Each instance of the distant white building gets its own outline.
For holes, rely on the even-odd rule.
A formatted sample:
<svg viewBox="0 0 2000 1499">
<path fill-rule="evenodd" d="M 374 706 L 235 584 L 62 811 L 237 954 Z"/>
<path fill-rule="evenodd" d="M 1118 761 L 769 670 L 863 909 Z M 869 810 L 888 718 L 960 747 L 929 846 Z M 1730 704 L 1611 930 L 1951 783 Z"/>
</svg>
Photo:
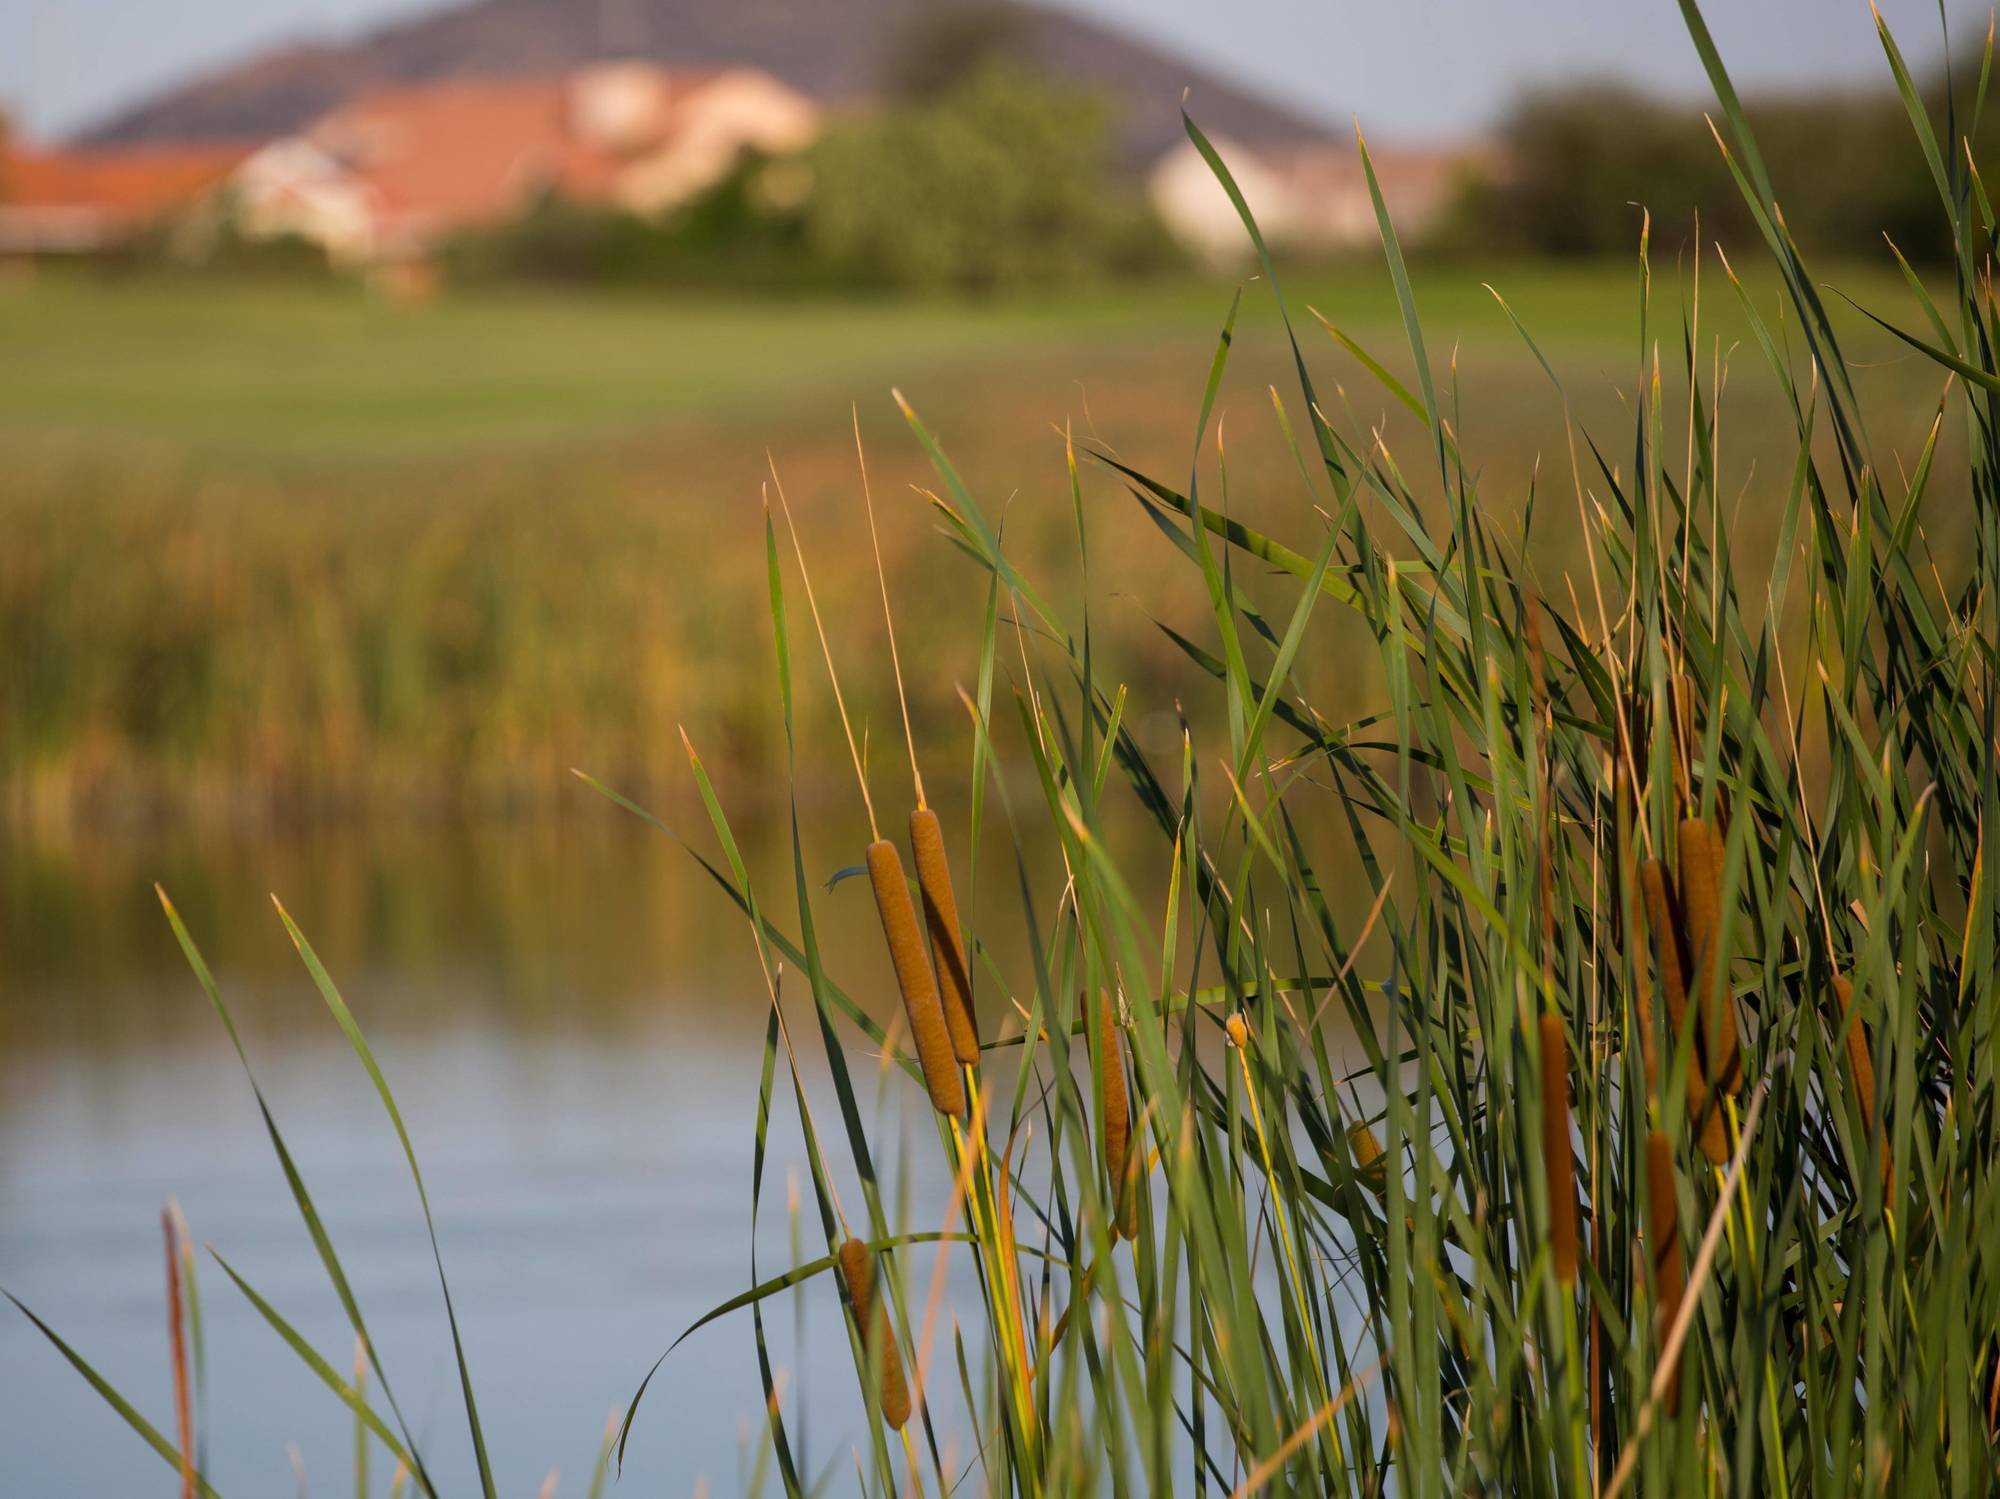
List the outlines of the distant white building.
<svg viewBox="0 0 2000 1499">
<path fill-rule="evenodd" d="M 231 208 L 241 229 L 254 236 L 298 235 L 321 245 L 336 262 L 362 264 L 416 260 L 452 233 L 503 222 L 545 196 L 651 214 L 666 211 L 720 180 L 747 150 L 779 155 L 802 149 L 819 130 L 819 109 L 803 95 L 757 69 L 679 71 L 620 61 L 550 78 L 445 80 L 375 92 L 343 104 L 296 135 L 271 142 L 246 160 L 230 179 Z"/>
<path fill-rule="evenodd" d="M 375 256 L 377 241 L 375 201 L 367 185 L 337 158 L 306 137 L 287 137 L 266 144 L 243 162 L 228 181 L 226 209 L 243 232 L 257 238 L 295 236 L 319 245 L 332 261 L 342 264 L 361 264 Z"/>
<path fill-rule="evenodd" d="M 1313 253 L 1361 247 L 1377 243 L 1379 228 L 1357 147 L 1320 142 L 1287 148 L 1247 148 L 1219 139 L 1214 143 L 1257 221 L 1261 233 L 1274 250 Z M 1187 248 L 1217 264 L 1235 263 L 1254 253 L 1238 214 L 1211 168 L 1191 143 L 1182 143 L 1158 161 L 1147 177 L 1148 197 L 1165 227 Z M 1398 237 L 1418 243 L 1437 227 L 1479 155 L 1469 148 L 1419 150 L 1370 147 L 1370 155 Z"/>
</svg>

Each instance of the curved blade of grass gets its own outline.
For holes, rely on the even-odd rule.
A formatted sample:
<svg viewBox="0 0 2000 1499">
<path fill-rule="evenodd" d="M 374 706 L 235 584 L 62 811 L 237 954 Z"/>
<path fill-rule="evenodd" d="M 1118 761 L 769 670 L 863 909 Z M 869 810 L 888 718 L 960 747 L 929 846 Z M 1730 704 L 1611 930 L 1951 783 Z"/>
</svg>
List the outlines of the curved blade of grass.
<svg viewBox="0 0 2000 1499">
<path fill-rule="evenodd" d="M 1237 758 L 1236 778 L 1240 781 L 1248 775 L 1251 764 L 1262 744 L 1264 732 L 1280 694 L 1287 685 L 1293 662 L 1304 638 L 1305 631 L 1319 597 L 1342 525 L 1329 525 L 1315 568 L 1299 597 L 1263 691 L 1256 699 L 1255 710 L 1245 733 L 1242 751 Z"/>
<path fill-rule="evenodd" d="M 768 1133 L 781 1028 L 779 1008 L 773 1003 L 767 1018 L 754 1128 L 748 1259 L 753 1282 L 757 1273 L 756 1236 L 767 1155 Z M 754 1342 L 774 1450 L 787 1495 L 797 1496 L 803 1493 L 772 1371 L 761 1306 L 753 1308 Z"/>
<path fill-rule="evenodd" d="M 826 1255 L 771 1278 L 713 1308 L 683 1330 L 656 1360 L 640 1383 L 627 1410 L 617 1445 L 621 1464 L 625 1437 L 631 1428 L 633 1417 L 651 1382 L 671 1354 L 693 1333 L 736 1310 L 760 1304 L 772 1296 L 804 1282 L 838 1264 L 837 1255 Z M 979 1242 L 974 1235 L 930 1231 L 884 1238 L 869 1246 L 872 1253 L 879 1253 L 890 1248 L 937 1242 Z"/>
<path fill-rule="evenodd" d="M 84 1378 L 107 1404 L 179 1474 L 182 1465 L 181 1455 L 177 1448 L 155 1428 L 105 1379 L 42 1319 L 10 1292 L 0 1290 Z M 195 1475 L 200 1492 L 209 1499 L 220 1499 L 204 1477 Z"/>
<path fill-rule="evenodd" d="M 1384 389 L 1413 415 L 1429 426 L 1432 419 L 1427 407 L 1370 353 L 1348 334 L 1330 321 L 1315 307 L 1309 305 L 1307 309 L 1328 334 L 1360 362 Z"/>
<path fill-rule="evenodd" d="M 426 1495 L 437 1494 L 386 1375 L 349 1280 L 249 1062 L 244 1044 L 206 962 L 165 890 L 156 883 L 154 889 L 178 943 L 223 1026 L 245 1072 L 266 1129 L 295 1202 L 330 1282 L 354 1332 L 362 1341 L 409 1453 L 411 1472 Z"/>
<path fill-rule="evenodd" d="M 1297 341 L 1282 294 L 1272 256 L 1244 196 L 1216 148 L 1184 109 L 1182 115 L 1184 130 L 1234 206 L 1257 253 L 1279 311 L 1322 460 L 1338 487 L 1345 484 L 1346 474 Z"/>
<path fill-rule="evenodd" d="M 838 1265 L 837 1255 L 826 1255 L 790 1269 L 730 1298 L 697 1318 L 669 1346 L 662 1360 L 695 1332 L 734 1311 L 759 1303 Z M 867 1246 L 871 1254 L 880 1254 L 891 1249 L 938 1243 L 979 1243 L 975 1235 L 959 1232 L 932 1230 L 884 1237 Z"/>
<path fill-rule="evenodd" d="M 1441 478 L 1449 485 L 1449 469 L 1442 425 L 1439 420 L 1436 394 L 1405 260 L 1384 200 L 1370 152 L 1357 122 L 1355 137 L 1384 251 L 1411 349 L 1429 426 L 1435 442 Z"/>
<path fill-rule="evenodd" d="M 1882 318 L 1836 288 L 1835 292 L 1872 322 L 1933 361 L 1987 390 L 2000 391 L 2000 376 L 1966 360 L 1952 352 L 1936 347 Z"/>
<path fill-rule="evenodd" d="M 205 1324 L 194 1251 L 185 1220 L 177 1203 L 170 1203 L 177 1232 L 181 1290 L 186 1304 L 195 1400 L 195 1467 L 198 1472 L 206 1469 L 207 1429 L 207 1388 Z"/>
<path fill-rule="evenodd" d="M 345 1380 L 333 1367 L 212 1245 L 207 1250 L 249 1302 L 293 1352 L 353 1413 L 358 1421 L 381 1442 L 391 1455 L 413 1467 L 408 1450 L 368 1404 L 364 1396 Z"/>
<path fill-rule="evenodd" d="M 615 1419 L 607 1425 L 592 1472 L 591 1480 L 586 1492 L 586 1499 L 600 1499 L 609 1477 L 615 1439 L 616 1425 Z"/>
<path fill-rule="evenodd" d="M 474 1453 L 485 1499 L 496 1499 L 496 1491 L 454 1307 L 439 1248 L 431 1207 L 413 1146 L 389 1086 L 357 1022 L 304 935 L 274 894 L 272 902 L 324 1001 L 370 1077 L 394 1127 L 418 1194 L 444 1301 Z"/>
</svg>

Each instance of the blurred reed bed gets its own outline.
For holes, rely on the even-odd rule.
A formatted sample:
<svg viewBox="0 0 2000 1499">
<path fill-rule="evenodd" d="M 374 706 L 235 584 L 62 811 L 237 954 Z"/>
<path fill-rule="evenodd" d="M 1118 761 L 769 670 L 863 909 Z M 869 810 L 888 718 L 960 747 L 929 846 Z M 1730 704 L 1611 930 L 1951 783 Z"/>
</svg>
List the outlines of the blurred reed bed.
<svg viewBox="0 0 2000 1499">
<path fill-rule="evenodd" d="M 829 612 L 854 618 L 872 587 L 853 498 L 847 397 L 861 389 L 878 494 L 902 508 L 925 472 L 878 393 L 904 381 L 1008 518 L 1010 551 L 1066 607 L 1079 587 L 1062 506 L 1003 502 L 1045 491 L 1054 430 L 1065 424 L 1149 473 L 1183 462 L 1186 414 L 1212 339 L 1210 290 L 1148 293 L 1152 301 L 973 308 L 626 305 L 467 300 L 408 314 L 301 294 L 71 284 L 16 291 L 0 319 L 0 522 L 0 818 L 37 827 L 162 816 L 278 823 L 368 811 L 542 809 L 563 798 L 567 767 L 584 764 L 656 798 L 676 794 L 674 726 L 700 723 L 715 763 L 776 769 L 781 757 L 762 689 L 761 570 L 734 538 L 753 520 L 766 445 L 779 452 L 800 515 L 840 518 L 817 526 Z M 1562 408 L 1520 375 L 1516 336 L 1481 281 L 1502 285 L 1569 382 L 1578 420 L 1616 424 L 1632 406 L 1628 267 L 1442 264 L 1429 273 L 1495 520 L 1511 533 L 1526 497 L 1566 449 Z M 1147 710 L 1141 737 L 1171 740 L 1176 648 L 1152 626 L 1201 598 L 1140 512 L 1100 503 L 1094 575 L 1102 647 Z M 1409 452 L 1423 426 L 1331 332 L 1384 350 L 1400 329 L 1393 287 L 1380 268 L 1354 265 L 1292 288 L 1305 346 L 1330 373 L 1327 413 Z M 1217 439 L 1229 452 L 1233 510 L 1254 525 L 1282 521 L 1293 467 L 1266 392 L 1293 379 L 1267 284 L 1250 283 Z M 924 526 L 892 526 L 882 556 L 907 610 L 962 656 L 978 645 Z M 1934 413 L 1934 392 L 1888 338 L 1845 307 L 1835 310 L 1889 436 L 1914 441 Z M 1766 476 L 1788 468 L 1786 401 L 1767 381 L 1735 380 L 1726 394 L 1728 450 Z M 1536 527 L 1528 547 L 1552 577 L 1581 563 L 1573 525 Z M 1710 298 L 1704 323 L 1739 358 L 1755 337 L 1733 298 Z M 944 744 L 959 730 L 957 703 L 924 695 L 912 706 L 919 739 Z M 1748 268 L 1749 300 L 1782 326 L 1778 277 Z M 1750 507 L 1740 527 L 1747 556 L 1777 543 L 1766 507 Z M 872 704 L 887 702 L 883 663 L 856 661 L 849 670 Z M 1900 288 L 1871 270 L 1842 276 L 1880 301 Z M 1094 463 L 1082 475 L 1093 502 L 1118 491 Z M 1668 366 L 1669 400 L 1685 399 L 1683 370 Z M 1952 499 L 1957 469 L 1947 461 L 1935 482 Z"/>
<path fill-rule="evenodd" d="M 901 409 L 937 473 L 927 495 L 980 620 L 969 660 L 928 629 L 901 638 L 813 590 L 815 528 L 772 475 L 763 564 L 790 848 L 747 856 L 729 812 L 735 782 L 681 738 L 709 834 L 686 847 L 747 924 L 766 1039 L 755 1103 L 749 1285 L 684 1331 L 636 1390 L 615 1442 L 672 1440 L 671 1415 L 644 1398 L 681 1343 L 731 1320 L 756 1344 L 762 1389 L 757 1465 L 793 1496 L 851 1485 L 869 1493 L 1984 1494 L 2000 1480 L 2000 1123 L 1995 1114 L 1999 907 L 1984 854 L 2000 794 L 2000 366 L 1985 250 L 1995 219 L 1948 118 L 1933 121 L 1882 32 L 1960 254 L 1951 298 L 1907 286 L 1938 415 L 1914 452 L 1878 437 L 1694 0 L 1682 4 L 1718 96 L 1718 140 L 1792 299 L 1784 326 L 1749 316 L 1753 363 L 1791 411 L 1792 462 L 1749 489 L 1723 454 L 1706 298 L 1737 295 L 1731 267 L 1703 259 L 1701 292 L 1662 310 L 1644 242 L 1634 284 L 1638 397 L 1618 430 L 1584 426 L 1517 507 L 1493 501 L 1458 420 L 1462 393 L 1430 353 L 1392 225 L 1377 208 L 1409 347 L 1406 377 L 1356 343 L 1353 351 L 1419 434 L 1408 447 L 1343 422 L 1304 354 L 1271 419 L 1295 455 L 1278 524 L 1246 520 L 1213 419 L 1241 302 L 1228 311 L 1178 479 L 1072 442 L 1066 518 L 1082 601 L 1057 603 L 909 402 Z M 1182 660 L 1183 731 L 1163 752 L 1133 732 L 1144 698 L 1100 654 L 1102 527 L 1079 476 L 1107 467 L 1196 584 L 1204 612 L 1160 625 Z M 910 732 L 910 807 L 927 806 L 919 764 L 966 766 L 969 811 L 938 830 L 964 931 L 939 934 L 894 842 L 902 774 L 881 768 L 892 692 L 963 714 L 949 751 Z M 801 1294 L 843 1308 L 856 1374 L 846 1389 L 788 1390 L 774 1368 L 766 1307 Z M 931 1124 L 952 1190 L 918 1202 L 878 1173 L 886 1142 L 856 1096 L 864 1064 Z M 427 1493 L 436 1490 L 377 1360 L 369 1400 L 239 1280 L 262 1314 Z M 796 1139 L 805 1167 L 791 1266 L 763 1275 L 754 1259 L 764 1171 L 778 1138 Z M 826 961 L 822 930 L 879 926 L 901 1007 L 863 1002 Z M 281 920 L 394 1123 L 421 1198 L 416 1156 L 355 1016 L 283 908 Z M 365 1350 L 366 1323 L 267 1107 L 264 1119 L 328 1275 Z M 829 834 L 803 798 L 846 756 L 868 831 Z M 1543 576 L 1503 517 L 1574 528 L 1575 569 Z M 968 964 L 977 1060 L 954 1050 L 936 966 Z M 1764 508 L 1777 542 L 1753 563 L 1737 548 L 1742 495 Z M 1574 412 L 1526 325 L 1521 371 Z M 122 1417 L 177 1467 L 180 1450 L 100 1382 Z M 467 1432 L 491 1496 L 471 1376 L 459 1353 Z M 183 921 L 173 928 L 230 1034 L 237 1032 Z M 1147 853 L 1110 836 L 1116 806 L 1151 824 Z M 910 620 L 912 592 L 887 565 L 867 583 Z M 1963 473 L 1938 490 L 1944 427 L 1963 433 Z M 800 1070 L 811 1049 L 834 1085 L 816 1108 Z M 997 904 L 1018 905 L 1024 940 L 990 939 Z M 832 1452 L 819 1432 L 826 1401 L 846 1413 Z M 996 893 L 980 851 L 1013 868 Z"/>
<path fill-rule="evenodd" d="M 216 472 L 196 458 L 27 444 L 2 501 L 10 532 L 0 578 L 0 811 L 39 824 L 163 815 L 276 821 L 369 808 L 496 811 L 574 799 L 567 768 L 587 763 L 642 789 L 667 782 L 676 723 L 709 724 L 724 763 L 775 767 L 780 757 L 763 692 L 759 635 L 742 627 L 761 610 L 761 569 L 736 546 L 690 551 L 694 538 L 739 533 L 754 483 L 717 478 L 758 448 L 743 428 L 686 428 L 656 440 L 445 463 L 410 461 Z M 787 447 L 787 472 L 808 515 L 847 505 L 850 465 L 796 432 Z M 906 582 L 911 607 L 948 620 L 949 581 L 924 563 L 929 541 L 906 527 L 885 538 L 887 564 Z M 1023 551 L 1059 558 L 1062 527 L 1024 523 L 1015 532 Z M 926 703 L 918 728 L 928 736 L 951 728 L 951 708 Z M 867 602 L 834 573 L 829 605 L 851 611 Z M 919 471 L 907 462 L 884 475 L 902 496 Z M 993 426 L 1039 420 L 1017 407 Z"/>
</svg>

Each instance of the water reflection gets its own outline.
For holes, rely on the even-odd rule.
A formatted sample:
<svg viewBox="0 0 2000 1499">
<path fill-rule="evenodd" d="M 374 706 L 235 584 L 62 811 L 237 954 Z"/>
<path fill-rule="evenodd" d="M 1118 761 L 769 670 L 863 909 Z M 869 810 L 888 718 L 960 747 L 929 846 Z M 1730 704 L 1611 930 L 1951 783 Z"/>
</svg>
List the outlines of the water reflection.
<svg viewBox="0 0 2000 1499">
<path fill-rule="evenodd" d="M 419 1209 L 379 1102 L 312 988 L 267 898 L 279 892 L 368 1028 L 423 1161 L 503 1493 L 533 1493 L 551 1464 L 581 1493 L 604 1419 L 681 1327 L 748 1285 L 754 1107 L 768 1002 L 744 921 L 675 840 L 586 795 L 569 817 L 495 824 L 386 820 L 255 838 L 178 828 L 0 844 L 0 1281 L 55 1324 L 164 1430 L 172 1420 L 157 1221 L 162 1199 L 177 1195 L 198 1239 L 212 1244 L 340 1367 L 353 1342 L 262 1131 L 248 1083 L 161 917 L 151 883 L 167 885 L 235 1009 L 264 1088 L 352 1278 L 406 1413 L 447 1493 L 473 1483 L 446 1331 Z M 348 1491 L 350 1428 L 339 1406 L 208 1263 L 211 1476 L 225 1495 L 292 1492 L 288 1443 L 298 1443 L 316 1492 Z M 0 1469 L 26 1494 L 135 1492 L 163 1481 L 162 1466 L 19 1317 L 0 1315 Z M 661 1372 L 634 1440 L 626 1482 L 642 1492 L 739 1491 L 760 1403 L 750 1324 L 742 1316 L 698 1334 Z M 823 1284 L 772 1307 L 773 1358 L 810 1406 L 791 1431 L 810 1472 L 845 1454 L 859 1407 L 837 1300 Z M 864 880 L 824 885 L 867 841 L 858 814 L 817 807 L 807 822 L 816 922 L 834 977 L 885 1020 L 899 1008 Z M 951 1193 L 921 1100 L 849 1031 L 845 1042 L 892 1221 L 935 1230 Z M 995 811 L 976 881 L 961 862 L 963 909 L 1027 993 L 1015 855 Z M 795 1106 L 780 1083 L 757 1250 L 763 1275 L 804 1258 L 786 1216 L 786 1173 L 804 1166 Z M 787 822 L 768 808 L 739 818 L 737 832 L 770 910 L 794 927 Z M 840 1130 L 813 1027 L 796 1027 L 808 1099 L 823 1129 Z M 1044 935 L 1063 880 L 1050 850 L 1025 854 Z M 1107 830 L 1114 851 L 1158 848 L 1158 833 L 1134 816 Z M 969 1459 L 969 1422 L 941 1413 L 940 1442 Z M 835 1182 L 856 1214 L 860 1187 L 839 1148 Z M 964 808 L 941 807 L 957 858 L 963 859 Z M 982 1030 L 994 1035 L 1006 1001 L 982 989 Z M 669 819 L 711 847 L 699 809 Z M 788 1012 L 806 1015 L 803 983 L 787 977 Z M 1142 908 L 1157 911 L 1162 892 L 1138 878 Z M 821 1239 L 809 1200 L 800 1242 Z M 988 1068 L 1005 1097 L 1005 1061 Z M 930 1250 L 907 1268 L 928 1278 Z"/>
<path fill-rule="evenodd" d="M 0 1280 L 56 1325 L 163 1429 L 171 1423 L 157 1211 L 175 1193 L 194 1227 L 342 1367 L 352 1339 L 298 1219 L 235 1058 L 174 945 L 150 885 L 168 885 L 242 1021 L 259 1076 L 353 1279 L 404 1406 L 441 1478 L 470 1481 L 449 1350 L 418 1208 L 378 1103 L 304 975 L 265 894 L 279 890 L 370 1030 L 422 1156 L 504 1490 L 531 1493 L 554 1463 L 581 1492 L 604 1418 L 679 1328 L 747 1283 L 752 1116 L 766 1007 L 744 925 L 682 848 L 611 808 L 556 821 L 497 825 L 383 824 L 251 840 L 190 831 L 8 845 L 0 877 Z M 214 1481 L 224 1493 L 290 1492 L 294 1441 L 318 1490 L 348 1487 L 348 1427 L 339 1409 L 210 1264 L 205 1267 Z M 0 1327 L 0 1464 L 21 1493 L 134 1492 L 162 1481 L 161 1466 L 22 1320 L 10 1313 Z M 686 1493 L 699 1473 L 731 1492 L 759 1392 L 746 1324 L 703 1333 L 661 1375 L 627 1480 Z M 832 1298 L 807 1296 L 778 1356 L 820 1389 L 818 1462 L 851 1419 L 845 1339 Z M 865 999 L 876 962 L 860 881 L 819 897 L 828 947 Z M 797 1157 L 795 1111 L 780 1105 L 760 1252 L 766 1268 L 791 1263 L 783 1173 Z M 880 1089 L 873 1058 L 849 1057 L 890 1141 L 900 1133 L 903 1089 Z M 752 862 L 782 875 L 775 818 L 745 827 Z M 913 1201 L 945 1200 L 927 1147 L 911 1155 Z M 823 1072 L 807 1055 L 809 1094 L 831 1115 Z"/>
</svg>

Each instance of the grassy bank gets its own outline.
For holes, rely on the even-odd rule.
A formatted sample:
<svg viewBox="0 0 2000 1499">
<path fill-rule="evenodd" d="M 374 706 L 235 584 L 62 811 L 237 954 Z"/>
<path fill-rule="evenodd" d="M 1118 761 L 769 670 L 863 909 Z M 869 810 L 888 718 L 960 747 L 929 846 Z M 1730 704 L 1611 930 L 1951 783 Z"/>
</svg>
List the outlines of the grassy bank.
<svg viewBox="0 0 2000 1499">
<path fill-rule="evenodd" d="M 8 290 L 0 331 L 0 505 L 9 538 L 0 571 L 0 794 L 14 817 L 112 816 L 176 805 L 206 815 L 290 815 L 381 802 L 491 806 L 560 797 L 567 766 L 587 762 L 647 784 L 683 720 L 719 724 L 718 755 L 769 766 L 774 749 L 743 617 L 758 607 L 760 571 L 747 552 L 772 464 L 828 562 L 825 585 L 834 608 L 866 599 L 852 402 L 888 513 L 913 517 L 911 485 L 931 485 L 886 396 L 897 383 L 952 437 L 956 461 L 1009 506 L 1010 544 L 1069 589 L 1061 428 L 1149 469 L 1185 465 L 1185 417 L 1230 293 L 1224 279 L 1030 303 L 684 303 L 651 299 L 449 296 L 434 306 L 402 308 L 347 290 L 51 278 Z M 1537 473 L 1567 472 L 1562 399 L 1534 370 L 1489 281 L 1535 336 L 1587 422 L 1622 421 L 1636 395 L 1638 272 L 1631 264 L 1422 267 L 1417 276 L 1490 490 L 1514 502 Z M 1344 418 L 1407 442 L 1414 419 L 1302 310 L 1308 304 L 1407 376 L 1393 289 L 1379 266 L 1359 264 L 1290 285 L 1311 351 Z M 1272 412 L 1269 386 L 1290 377 L 1266 287 L 1254 281 L 1218 413 L 1235 508 L 1254 517 L 1292 504 L 1299 480 Z M 1147 617 L 1180 618 L 1199 594 L 1152 590 L 1165 545 L 1108 470 L 1085 460 L 1085 499 L 1104 535 L 1097 573 L 1116 599 L 1105 642 L 1135 681 L 1159 682 L 1173 655 Z M 1723 402 L 1724 467 L 1756 537 L 1791 459 L 1764 435 L 1784 413 L 1772 391 L 1737 381 Z M 1895 446 L 1913 453 L 1936 401 L 1933 377 L 1848 318 Z M 931 612 L 955 596 L 919 525 L 890 528 L 888 566 L 915 606 Z M 1699 338 L 1706 360 L 1739 357 L 1749 326 L 1711 259 Z M 1559 505 L 1534 544 L 1552 568 L 1572 561 L 1573 503 Z M 1865 301 L 1900 305 L 1908 292 L 1872 272 L 1840 275 Z M 1693 275 L 1660 266 L 1654 301 L 1668 309 L 1693 293 Z M 1760 273 L 1748 294 L 1777 317 L 1777 284 Z"/>
</svg>

